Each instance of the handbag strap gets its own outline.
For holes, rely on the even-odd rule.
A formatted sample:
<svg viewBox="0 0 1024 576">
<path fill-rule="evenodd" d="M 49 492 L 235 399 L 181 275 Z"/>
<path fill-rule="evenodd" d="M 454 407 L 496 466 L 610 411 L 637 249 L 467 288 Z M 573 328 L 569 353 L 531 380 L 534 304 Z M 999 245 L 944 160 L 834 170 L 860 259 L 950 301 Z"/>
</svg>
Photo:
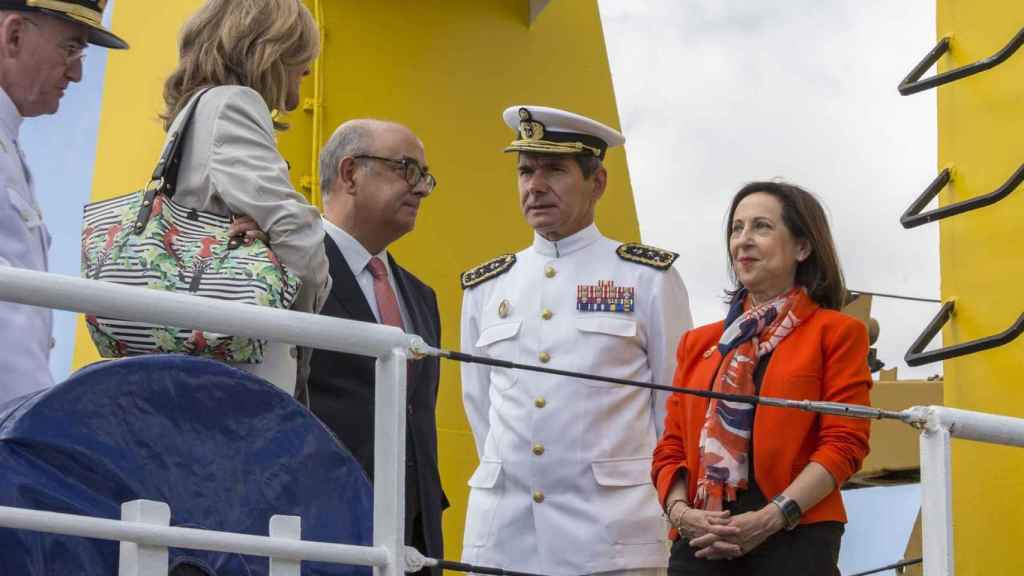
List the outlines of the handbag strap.
<svg viewBox="0 0 1024 576">
<path fill-rule="evenodd" d="M 213 87 L 202 88 L 179 114 L 182 119 L 170 133 L 164 146 L 159 160 L 151 176 L 151 180 L 144 189 L 143 201 L 136 219 L 133 232 L 137 235 L 143 231 L 150 218 L 154 200 L 157 194 L 162 194 L 169 198 L 173 197 L 177 182 L 182 152 L 182 144 L 187 134 L 200 98 Z"/>
</svg>

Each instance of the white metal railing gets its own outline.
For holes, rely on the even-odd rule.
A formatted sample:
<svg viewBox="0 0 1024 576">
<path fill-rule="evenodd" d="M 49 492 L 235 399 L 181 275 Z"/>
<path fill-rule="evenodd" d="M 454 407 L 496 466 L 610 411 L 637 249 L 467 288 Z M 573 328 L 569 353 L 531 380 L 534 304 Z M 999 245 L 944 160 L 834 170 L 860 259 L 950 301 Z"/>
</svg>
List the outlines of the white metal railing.
<svg viewBox="0 0 1024 576">
<path fill-rule="evenodd" d="M 334 351 L 377 356 L 376 380 L 373 512 L 373 547 L 300 541 L 298 517 L 273 516 L 268 537 L 169 527 L 170 513 L 165 504 L 145 501 L 124 503 L 121 521 L 0 507 L 0 526 L 121 541 L 120 576 L 153 576 L 167 570 L 166 546 L 241 553 L 271 557 L 272 576 L 297 576 L 301 560 L 333 562 L 372 566 L 377 576 L 399 576 L 405 571 L 438 564 L 404 545 L 405 407 L 407 358 L 442 354 L 419 338 L 392 327 L 137 288 L 0 266 L 0 300 L 259 338 Z M 954 575 L 950 451 L 952 437 L 1024 448 L 1024 419 L 929 405 L 876 416 L 897 419 L 922 429 L 920 440 L 924 576 L 950 576 Z"/>
<path fill-rule="evenodd" d="M 160 503 L 126 502 L 122 521 L 11 508 L 0 508 L 0 526 L 122 541 L 120 576 L 145 576 L 167 572 L 166 546 L 236 552 L 270 557 L 280 570 L 290 562 L 297 568 L 300 560 L 318 560 L 373 566 L 375 576 L 401 576 L 405 571 L 407 556 L 404 544 L 406 359 L 421 356 L 431 350 L 421 338 L 394 327 L 132 287 L 62 275 L 0 266 L 0 300 L 24 304 L 264 339 L 277 342 L 376 357 L 374 435 L 373 543 L 371 547 L 298 541 L 297 520 L 274 518 L 270 537 L 263 537 L 154 525 L 161 523 Z M 275 533 L 275 521 L 295 528 Z"/>
<path fill-rule="evenodd" d="M 920 441 L 920 461 L 922 496 L 922 517 L 923 563 L 925 576 L 954 576 L 952 499 L 950 442 L 953 437 L 974 441 L 1020 447 L 1024 447 L 1024 419 L 943 407 L 913 407 L 903 413 L 911 414 L 915 423 L 922 426 Z"/>
<path fill-rule="evenodd" d="M 5 527 L 132 543 L 121 548 L 121 575 L 166 576 L 168 564 L 168 547 L 173 547 L 269 557 L 279 565 L 297 564 L 301 560 L 331 562 L 365 566 L 385 566 L 389 561 L 387 550 L 376 547 L 301 541 L 300 520 L 297 516 L 274 515 L 270 520 L 269 537 L 169 526 L 171 511 L 166 503 L 140 500 L 122 504 L 122 519 L 118 520 L 6 507 L 0 507 L 0 524 Z M 279 568 L 271 571 L 271 576 L 283 576 L 288 573 Z M 162 564 L 157 565 L 153 558 L 161 558 Z"/>
</svg>

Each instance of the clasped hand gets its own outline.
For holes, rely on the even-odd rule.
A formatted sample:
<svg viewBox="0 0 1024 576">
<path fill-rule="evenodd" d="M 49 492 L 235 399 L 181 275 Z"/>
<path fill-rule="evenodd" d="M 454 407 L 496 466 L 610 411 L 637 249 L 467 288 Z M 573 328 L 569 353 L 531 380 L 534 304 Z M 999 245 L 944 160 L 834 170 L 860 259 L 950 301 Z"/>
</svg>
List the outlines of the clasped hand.
<svg viewBox="0 0 1024 576">
<path fill-rule="evenodd" d="M 228 236 L 232 238 L 238 237 L 240 241 L 247 245 L 251 244 L 256 239 L 262 240 L 264 243 L 268 243 L 268 235 L 260 228 L 258 223 L 252 217 L 244 216 L 236 216 L 231 223 L 228 230 Z"/>
<path fill-rule="evenodd" d="M 762 509 L 733 516 L 727 511 L 708 511 L 680 506 L 676 506 L 669 520 L 689 542 L 690 546 L 697 549 L 695 557 L 713 560 L 737 558 L 751 551 L 784 526 L 784 520 L 778 507 L 772 503 Z"/>
</svg>

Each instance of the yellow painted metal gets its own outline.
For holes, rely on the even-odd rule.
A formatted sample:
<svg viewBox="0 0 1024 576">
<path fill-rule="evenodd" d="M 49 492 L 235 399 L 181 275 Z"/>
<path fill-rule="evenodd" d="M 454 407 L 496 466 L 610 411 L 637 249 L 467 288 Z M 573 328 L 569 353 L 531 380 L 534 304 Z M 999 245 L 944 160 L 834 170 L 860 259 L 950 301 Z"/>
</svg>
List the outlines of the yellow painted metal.
<svg viewBox="0 0 1024 576">
<path fill-rule="evenodd" d="M 942 293 L 944 299 L 956 298 L 956 314 L 943 335 L 947 345 L 991 335 L 1006 329 L 1024 310 L 1021 287 L 1024 282 L 1020 238 L 1024 232 L 1024 190 L 1018 190 L 997 204 L 943 220 L 940 225 Z M 989 192 L 1001 185 L 1024 161 L 1019 135 L 1024 131 L 1024 50 L 994 69 L 938 88 L 939 169 L 951 166 L 954 174 L 951 186 L 940 194 L 940 203 L 947 204 Z M 952 455 L 956 573 L 960 575 L 1017 574 L 1024 570 L 1024 556 L 1019 549 L 1024 532 L 1019 519 L 1024 518 L 1024 450 L 955 440 Z M 948 406 L 1024 417 L 1024 387 L 1020 386 L 1024 365 L 1024 338 L 1002 347 L 945 362 L 945 399 Z M 1003 47 L 1024 25 L 1024 10 L 1018 0 L 987 0 L 983 2 L 937 0 L 937 35 L 952 37 L 951 51 L 938 63 L 942 71 L 984 59 Z"/>
<path fill-rule="evenodd" d="M 529 0 L 424 0 L 416 3 L 397 0 L 309 0 L 309 4 L 323 24 L 324 51 L 311 79 L 304 84 L 303 107 L 286 118 L 293 128 L 280 136 L 281 151 L 291 164 L 296 187 L 319 202 L 315 154 L 339 123 L 358 116 L 390 119 L 408 125 L 423 140 L 430 166 L 440 184 L 421 209 L 417 229 L 392 247 L 396 258 L 436 290 L 441 311 L 444 347 L 457 348 L 460 304 L 459 272 L 496 255 L 521 249 L 532 240 L 516 203 L 515 156 L 501 153 L 514 134 L 499 119 L 506 106 L 527 103 L 567 108 L 617 127 L 618 118 L 596 0 L 562 0 L 550 2 L 532 23 Z M 112 53 L 107 72 L 93 199 L 123 193 L 143 183 L 159 150 L 162 134 L 158 121 L 161 85 L 175 60 L 174 34 L 185 17 L 200 4 L 199 0 L 179 0 L 169 3 L 117 2 L 114 28 L 125 32 L 134 49 L 124 55 Z M 447 558 L 459 558 L 468 479 L 476 464 L 475 451 L 462 409 L 457 364 L 443 364 L 438 416 L 442 481 L 452 505 L 443 518 Z M 608 152 L 609 188 L 599 207 L 598 222 L 605 234 L 627 241 L 639 239 L 639 229 L 623 148 Z M 80 329 L 75 359 L 77 367 L 97 358 L 87 335 Z"/>
</svg>

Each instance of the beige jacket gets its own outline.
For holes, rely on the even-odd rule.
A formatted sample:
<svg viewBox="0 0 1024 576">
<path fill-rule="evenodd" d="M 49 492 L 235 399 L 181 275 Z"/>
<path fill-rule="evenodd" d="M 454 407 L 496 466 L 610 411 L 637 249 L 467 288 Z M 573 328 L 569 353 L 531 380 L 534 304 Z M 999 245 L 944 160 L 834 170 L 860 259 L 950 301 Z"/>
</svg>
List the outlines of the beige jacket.
<svg viewBox="0 0 1024 576">
<path fill-rule="evenodd" d="M 205 93 L 197 106 L 191 126 L 185 140 L 174 200 L 187 207 L 224 215 L 249 215 L 268 234 L 271 248 L 282 263 L 301 278 L 302 285 L 293 310 L 318 313 L 330 288 L 329 267 L 323 245 L 324 234 L 319 213 L 291 184 L 286 161 L 278 151 L 270 112 L 263 98 L 255 90 L 240 86 L 218 86 Z M 180 122 L 179 118 L 172 124 L 172 130 Z"/>
</svg>

